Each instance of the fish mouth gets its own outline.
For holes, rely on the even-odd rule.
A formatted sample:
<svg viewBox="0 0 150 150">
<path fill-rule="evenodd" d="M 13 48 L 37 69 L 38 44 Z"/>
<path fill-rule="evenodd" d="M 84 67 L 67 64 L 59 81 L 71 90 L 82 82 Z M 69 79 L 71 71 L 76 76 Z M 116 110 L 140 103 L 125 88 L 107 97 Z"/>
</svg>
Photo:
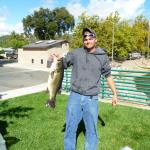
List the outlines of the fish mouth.
<svg viewBox="0 0 150 150">
<path fill-rule="evenodd" d="M 62 56 L 61 58 L 57 59 L 57 61 L 62 61 L 63 60 Z"/>
</svg>

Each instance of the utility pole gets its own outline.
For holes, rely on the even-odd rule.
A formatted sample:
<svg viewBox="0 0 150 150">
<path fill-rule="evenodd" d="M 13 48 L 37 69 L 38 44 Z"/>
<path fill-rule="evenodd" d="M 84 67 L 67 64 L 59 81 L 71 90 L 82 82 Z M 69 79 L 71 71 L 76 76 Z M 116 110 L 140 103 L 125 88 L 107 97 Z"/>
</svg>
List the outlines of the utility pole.
<svg viewBox="0 0 150 150">
<path fill-rule="evenodd" d="M 112 62 L 114 59 L 114 22 L 112 22 L 113 26 L 112 27 Z"/>
<path fill-rule="evenodd" d="M 114 45 L 115 37 L 114 39 L 115 32 L 115 28 L 114 30 L 115 26 L 115 23 L 113 21 L 109 20 L 105 20 L 104 22 L 108 22 L 107 21 L 111 23 L 112 25 L 112 40 L 111 51 L 112 49 L 111 54 L 111 59 L 113 63 L 114 57 Z"/>
<path fill-rule="evenodd" d="M 150 21 L 148 21 L 148 49 L 147 58 L 149 58 L 149 49 L 150 43 L 149 45 L 150 35 Z"/>
</svg>

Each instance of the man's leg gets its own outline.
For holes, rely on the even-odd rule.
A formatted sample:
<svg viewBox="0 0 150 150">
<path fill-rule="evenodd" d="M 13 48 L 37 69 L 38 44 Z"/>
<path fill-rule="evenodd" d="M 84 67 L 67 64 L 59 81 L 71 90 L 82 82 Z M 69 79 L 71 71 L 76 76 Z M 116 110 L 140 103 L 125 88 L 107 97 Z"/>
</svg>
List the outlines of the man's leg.
<svg viewBox="0 0 150 150">
<path fill-rule="evenodd" d="M 86 137 L 85 146 L 85 150 L 95 150 L 97 149 L 98 141 L 97 125 L 98 115 L 98 96 L 91 96 L 93 97 L 87 96 L 89 97 L 85 98 L 85 103 L 83 107 L 83 118 L 86 130 Z"/>
<path fill-rule="evenodd" d="M 64 149 L 67 150 L 75 150 L 76 142 L 76 134 L 79 122 L 81 121 L 82 117 L 82 113 L 80 101 L 81 99 L 81 95 L 77 93 L 71 92 L 71 94 L 70 94 L 67 106 L 66 115 L 66 127 L 64 141 Z"/>
</svg>

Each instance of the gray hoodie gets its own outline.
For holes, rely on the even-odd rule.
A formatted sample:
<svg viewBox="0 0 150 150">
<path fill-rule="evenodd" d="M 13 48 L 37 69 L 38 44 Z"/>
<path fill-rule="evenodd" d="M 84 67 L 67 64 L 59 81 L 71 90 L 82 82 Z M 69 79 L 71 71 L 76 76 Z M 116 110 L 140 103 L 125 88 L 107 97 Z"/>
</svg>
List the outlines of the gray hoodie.
<svg viewBox="0 0 150 150">
<path fill-rule="evenodd" d="M 101 80 L 100 81 L 101 75 L 104 75 L 106 77 L 108 77 L 111 73 L 111 69 L 108 57 L 102 48 L 97 48 L 95 53 L 89 53 L 86 49 L 82 48 L 78 48 L 80 49 L 75 49 L 74 51 L 68 52 L 66 56 L 63 61 L 64 63 L 64 68 L 66 68 L 70 66 L 74 66 L 72 67 L 71 84 L 71 90 L 75 92 L 79 93 L 83 95 L 95 95 L 99 94 L 100 90 Z"/>
</svg>

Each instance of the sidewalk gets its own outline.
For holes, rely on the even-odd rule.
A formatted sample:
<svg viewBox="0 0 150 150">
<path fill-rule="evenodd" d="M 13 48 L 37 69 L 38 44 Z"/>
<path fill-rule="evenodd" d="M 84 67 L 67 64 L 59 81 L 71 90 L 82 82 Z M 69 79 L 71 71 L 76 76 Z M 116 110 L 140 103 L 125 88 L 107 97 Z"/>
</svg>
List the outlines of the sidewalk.
<svg viewBox="0 0 150 150">
<path fill-rule="evenodd" d="M 45 71 L 49 72 L 49 68 L 45 68 L 41 67 L 35 68 L 35 66 L 27 66 L 20 64 L 16 62 L 14 63 L 10 63 L 2 65 L 5 67 L 9 67 L 16 68 L 25 69 L 36 70 Z"/>
<path fill-rule="evenodd" d="M 1 92 L 0 93 L 0 102 L 1 100 L 5 100 L 7 99 L 16 97 L 25 95 L 38 92 L 43 91 L 45 91 L 47 87 L 47 83 L 43 83 L 41 84 L 29 87 L 20 88 L 18 89 L 12 90 Z M 41 68 L 43 67 L 36 68 L 32 66 L 24 66 L 19 64 L 15 62 L 16 63 L 5 64 L 2 66 L 7 67 L 18 68 L 23 69 L 36 70 L 43 71 L 47 71 L 48 73 L 49 69 L 50 68 Z"/>
</svg>

